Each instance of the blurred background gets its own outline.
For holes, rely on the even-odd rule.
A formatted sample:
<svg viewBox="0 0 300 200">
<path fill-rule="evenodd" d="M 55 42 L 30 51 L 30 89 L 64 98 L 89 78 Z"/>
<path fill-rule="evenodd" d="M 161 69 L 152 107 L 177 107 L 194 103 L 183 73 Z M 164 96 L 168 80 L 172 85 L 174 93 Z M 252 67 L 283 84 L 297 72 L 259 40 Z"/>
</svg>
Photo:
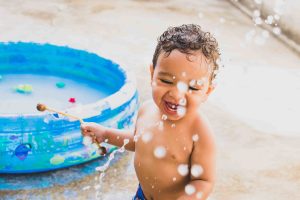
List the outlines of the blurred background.
<svg viewBox="0 0 300 200">
<path fill-rule="evenodd" d="M 215 132 L 218 147 L 217 162 L 217 180 L 211 200 L 265 200 L 300 199 L 300 123 L 299 119 L 300 109 L 300 39 L 299 16 L 300 2 L 291 0 L 135 0 L 116 0 L 112 1 L 92 0 L 54 0 L 50 1 L 28 0 L 14 0 L 8 1 L 0 0 L 0 42 L 17 41 L 47 43 L 80 49 L 96 53 L 117 63 L 135 73 L 141 103 L 147 99 L 151 98 L 149 68 L 158 36 L 168 27 L 188 23 L 195 23 L 201 25 L 203 29 L 212 33 L 218 40 L 222 55 L 222 67 L 218 75 L 217 88 L 203 107 L 203 111 L 209 119 Z M 51 172 L 26 175 L 9 175 L 0 174 L 0 183 L 5 181 L 20 186 L 13 189 L 0 188 L 0 199 L 95 199 L 114 200 L 131 199 L 136 190 L 138 184 L 132 163 L 133 153 L 128 152 L 120 155 L 118 160 L 109 168 L 100 187 L 97 172 L 91 172 L 82 175 L 87 168 L 91 170 L 97 166 L 97 160 L 84 165 Z"/>
</svg>

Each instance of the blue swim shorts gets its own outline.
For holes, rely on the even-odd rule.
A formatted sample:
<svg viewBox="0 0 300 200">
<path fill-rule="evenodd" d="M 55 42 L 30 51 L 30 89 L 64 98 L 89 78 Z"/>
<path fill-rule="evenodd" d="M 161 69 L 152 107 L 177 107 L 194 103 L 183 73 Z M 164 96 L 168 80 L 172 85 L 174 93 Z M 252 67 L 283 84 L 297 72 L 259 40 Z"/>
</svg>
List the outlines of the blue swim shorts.
<svg viewBox="0 0 300 200">
<path fill-rule="evenodd" d="M 137 191 L 135 195 L 132 200 L 146 200 L 145 196 L 144 195 L 141 187 L 139 183 L 139 185 Z"/>
</svg>

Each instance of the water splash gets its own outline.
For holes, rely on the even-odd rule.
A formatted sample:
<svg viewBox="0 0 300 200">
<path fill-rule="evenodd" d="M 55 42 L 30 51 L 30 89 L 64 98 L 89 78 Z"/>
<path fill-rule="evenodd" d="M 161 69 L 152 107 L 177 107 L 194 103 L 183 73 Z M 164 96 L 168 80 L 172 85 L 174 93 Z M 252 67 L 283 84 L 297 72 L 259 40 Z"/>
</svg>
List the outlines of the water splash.
<svg viewBox="0 0 300 200">
<path fill-rule="evenodd" d="M 102 183 L 103 185 L 103 180 L 106 174 L 105 172 L 108 168 L 112 160 L 114 159 L 115 155 L 117 152 L 122 153 L 125 151 L 125 144 L 126 146 L 129 142 L 129 139 L 124 139 L 124 142 L 122 146 L 118 149 L 110 153 L 110 154 L 107 161 L 101 166 L 96 167 L 96 171 L 98 171 L 100 172 L 99 179 L 98 178 L 96 179 L 95 177 L 95 180 L 98 180 L 98 184 L 95 184 L 94 187 L 96 191 L 95 197 L 97 198 L 95 199 L 102 199 L 101 193 Z"/>
</svg>

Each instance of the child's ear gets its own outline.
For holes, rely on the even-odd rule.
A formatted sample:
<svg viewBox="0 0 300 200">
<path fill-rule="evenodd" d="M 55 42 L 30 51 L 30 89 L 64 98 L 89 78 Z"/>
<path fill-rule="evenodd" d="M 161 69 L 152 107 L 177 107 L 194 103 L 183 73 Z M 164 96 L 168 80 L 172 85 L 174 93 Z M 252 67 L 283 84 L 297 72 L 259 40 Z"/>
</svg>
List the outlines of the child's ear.
<svg viewBox="0 0 300 200">
<path fill-rule="evenodd" d="M 149 69 L 150 69 L 151 79 L 151 83 L 153 79 L 154 70 L 154 68 L 153 64 L 150 64 Z"/>
<path fill-rule="evenodd" d="M 216 87 L 212 84 L 210 84 L 206 93 L 206 94 L 208 97 L 211 93 L 215 88 Z"/>
</svg>

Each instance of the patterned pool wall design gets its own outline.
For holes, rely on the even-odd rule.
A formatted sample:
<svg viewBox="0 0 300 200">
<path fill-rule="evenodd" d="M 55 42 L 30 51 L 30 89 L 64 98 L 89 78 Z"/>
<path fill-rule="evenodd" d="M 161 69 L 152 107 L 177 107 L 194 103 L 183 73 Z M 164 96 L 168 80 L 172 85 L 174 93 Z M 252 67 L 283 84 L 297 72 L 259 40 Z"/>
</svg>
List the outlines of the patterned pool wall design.
<svg viewBox="0 0 300 200">
<path fill-rule="evenodd" d="M 27 73 L 49 75 L 81 80 L 87 80 L 103 86 L 110 91 L 110 95 L 96 102 L 82 106 L 83 111 L 79 113 L 76 111 L 77 116 L 83 118 L 85 122 L 95 122 L 110 127 L 132 129 L 137 112 L 138 102 L 138 97 L 134 75 L 125 70 L 115 63 L 98 55 L 81 50 L 47 44 L 26 43 L 20 42 L 14 43 L 10 43 L 0 43 L 0 74 L 13 73 Z M 98 158 L 101 155 L 93 148 L 82 145 L 82 136 L 80 130 L 80 123 L 58 115 L 54 113 L 24 114 L 0 114 L 0 173 L 28 173 L 46 171 L 57 169 L 79 164 Z M 105 144 L 110 154 L 115 147 Z M 72 113 L 76 112 L 69 107 L 65 112 Z"/>
</svg>

